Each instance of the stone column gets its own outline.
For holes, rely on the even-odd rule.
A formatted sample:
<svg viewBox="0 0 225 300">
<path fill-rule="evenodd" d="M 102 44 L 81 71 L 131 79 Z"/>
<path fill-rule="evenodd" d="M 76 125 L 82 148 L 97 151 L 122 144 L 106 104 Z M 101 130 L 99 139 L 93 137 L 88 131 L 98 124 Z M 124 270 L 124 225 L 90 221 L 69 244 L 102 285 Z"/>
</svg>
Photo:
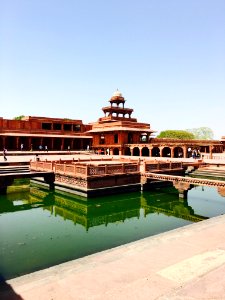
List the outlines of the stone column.
<svg viewBox="0 0 225 300">
<path fill-rule="evenodd" d="M 212 152 L 213 146 L 210 145 L 209 148 L 209 158 L 212 159 L 213 157 L 212 156 Z"/>
<path fill-rule="evenodd" d="M 175 147 L 169 147 L 170 149 L 171 154 L 171 158 L 174 158 L 174 151 Z"/>
<path fill-rule="evenodd" d="M 162 151 L 164 147 L 159 147 L 160 153 L 160 157 L 162 157 Z"/>
<path fill-rule="evenodd" d="M 74 139 L 71 139 L 71 149 L 74 149 Z"/>
<path fill-rule="evenodd" d="M 130 147 L 131 156 L 133 156 L 133 149 L 135 148 Z"/>
<path fill-rule="evenodd" d="M 20 149 L 19 148 L 19 137 L 16 137 L 16 150 Z"/>
<path fill-rule="evenodd" d="M 83 146 L 83 139 L 81 139 L 80 142 L 80 146 L 81 150 L 80 148 L 81 151 L 84 147 Z"/>
<path fill-rule="evenodd" d="M 188 147 L 187 146 L 183 146 L 185 147 L 182 147 L 183 151 L 183 157 L 186 158 L 187 158 L 187 151 Z"/>
<path fill-rule="evenodd" d="M 64 138 L 62 138 L 61 143 L 61 150 L 64 150 Z"/>
<path fill-rule="evenodd" d="M 28 148 L 30 151 L 32 147 L 31 146 L 31 137 L 29 137 L 28 140 Z"/>
</svg>

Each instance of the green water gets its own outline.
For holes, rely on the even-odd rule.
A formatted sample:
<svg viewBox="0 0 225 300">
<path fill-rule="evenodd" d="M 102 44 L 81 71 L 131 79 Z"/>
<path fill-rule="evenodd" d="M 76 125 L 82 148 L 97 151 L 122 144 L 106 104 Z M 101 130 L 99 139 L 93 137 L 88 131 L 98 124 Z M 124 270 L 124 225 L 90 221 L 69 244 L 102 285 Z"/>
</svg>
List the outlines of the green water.
<svg viewBox="0 0 225 300">
<path fill-rule="evenodd" d="M 187 201 L 180 201 L 178 193 L 174 188 L 170 188 L 148 192 L 124 194 L 98 198 L 94 198 L 88 201 L 75 195 L 49 191 L 37 186 L 29 186 L 26 181 L 21 187 L 20 192 L 18 183 L 9 189 L 9 194 L 0 197 L 0 275 L 6 279 L 12 278 L 71 260 L 150 236 L 192 223 L 225 213 L 225 198 L 219 195 L 215 188 L 208 188 L 196 187 L 189 191 Z"/>
</svg>

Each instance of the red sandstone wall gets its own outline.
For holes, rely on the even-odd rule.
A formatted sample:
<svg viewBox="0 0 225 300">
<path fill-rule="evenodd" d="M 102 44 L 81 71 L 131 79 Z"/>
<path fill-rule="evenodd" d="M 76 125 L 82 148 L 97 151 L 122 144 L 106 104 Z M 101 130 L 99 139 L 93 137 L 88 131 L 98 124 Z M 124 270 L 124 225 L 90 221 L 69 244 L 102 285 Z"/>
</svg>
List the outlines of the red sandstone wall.
<svg viewBox="0 0 225 300">
<path fill-rule="evenodd" d="M 0 132 L 19 132 L 30 133 L 57 134 L 67 134 L 76 135 L 80 133 L 83 133 L 91 129 L 91 125 L 85 125 L 79 120 L 68 120 L 60 119 L 46 118 L 30 117 L 25 118 L 27 119 L 21 120 L 13 120 L 0 118 Z M 62 130 L 46 130 L 42 129 L 42 123 L 58 123 L 62 124 Z M 80 131 L 67 131 L 63 130 L 63 124 L 81 125 L 80 126 Z"/>
</svg>

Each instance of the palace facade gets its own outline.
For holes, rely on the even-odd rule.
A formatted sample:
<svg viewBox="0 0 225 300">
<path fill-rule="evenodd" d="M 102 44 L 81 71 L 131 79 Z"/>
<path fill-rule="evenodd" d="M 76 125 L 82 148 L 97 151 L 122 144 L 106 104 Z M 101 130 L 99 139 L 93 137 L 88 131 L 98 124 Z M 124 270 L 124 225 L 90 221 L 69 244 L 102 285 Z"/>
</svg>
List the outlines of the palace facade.
<svg viewBox="0 0 225 300">
<path fill-rule="evenodd" d="M 92 137 L 86 132 L 91 129 L 91 125 L 84 125 L 81 120 L 73 120 L 56 118 L 34 117 L 28 116 L 30 117 L 24 117 L 20 120 L 11 120 L 0 118 L 0 148 L 4 147 L 8 150 L 21 150 L 21 145 L 23 145 L 23 150 L 39 150 L 41 146 L 44 150 L 45 146 L 49 150 L 66 150 L 71 149 L 75 150 L 86 149 L 88 144 L 89 146 L 92 141 Z"/>
<path fill-rule="evenodd" d="M 11 120 L 0 118 L 0 148 L 6 147 L 9 150 L 21 150 L 21 145 L 23 145 L 23 150 L 37 150 L 47 147 L 48 150 L 84 150 L 89 148 L 97 153 L 115 155 L 141 156 L 154 157 L 190 157 L 189 149 L 199 149 L 201 153 L 222 153 L 224 150 L 224 140 L 191 140 L 169 139 L 159 139 L 153 137 L 154 130 L 152 130 L 150 124 L 138 122 L 137 119 L 132 117 L 133 109 L 125 107 L 125 100 L 121 93 L 117 90 L 109 100 L 109 105 L 102 108 L 104 116 L 98 119 L 96 123 L 85 124 L 80 120 L 40 117 L 24 117 L 20 120 Z"/>
</svg>

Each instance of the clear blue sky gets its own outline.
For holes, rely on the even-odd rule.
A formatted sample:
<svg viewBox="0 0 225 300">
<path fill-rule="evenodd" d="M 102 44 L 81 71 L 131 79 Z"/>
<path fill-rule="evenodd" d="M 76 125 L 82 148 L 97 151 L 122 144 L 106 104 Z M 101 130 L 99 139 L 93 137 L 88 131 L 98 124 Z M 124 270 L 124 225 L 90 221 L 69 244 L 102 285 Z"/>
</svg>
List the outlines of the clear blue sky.
<svg viewBox="0 0 225 300">
<path fill-rule="evenodd" d="M 224 106 L 225 92 L 225 0 L 66 0 L 0 0 L 0 99 L 1 103 L 0 116 L 6 118 L 24 115 L 81 119 L 86 123 L 92 122 L 103 116 L 102 107 L 108 105 L 108 101 L 113 93 L 118 87 L 127 101 L 126 106 L 134 109 L 133 117 L 143 122 L 148 122 L 154 130 L 179 129 L 202 127 L 212 128 L 216 139 L 225 134 L 225 110 Z"/>
</svg>

